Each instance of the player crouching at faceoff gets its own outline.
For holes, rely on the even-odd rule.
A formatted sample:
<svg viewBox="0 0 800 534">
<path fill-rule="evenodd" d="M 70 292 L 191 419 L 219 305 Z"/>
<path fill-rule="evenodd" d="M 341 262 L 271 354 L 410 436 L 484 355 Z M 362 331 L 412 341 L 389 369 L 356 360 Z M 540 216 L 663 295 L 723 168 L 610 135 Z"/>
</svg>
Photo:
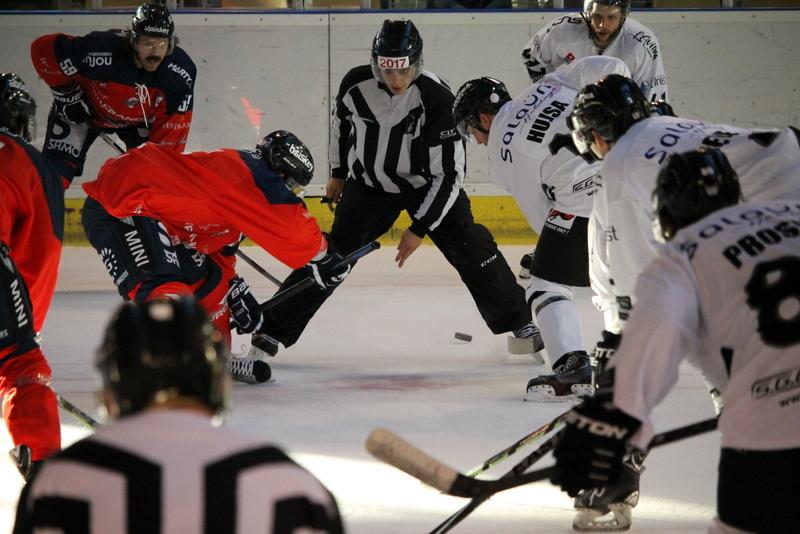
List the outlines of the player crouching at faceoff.
<svg viewBox="0 0 800 534">
<path fill-rule="evenodd" d="M 283 451 L 260 438 L 217 427 L 231 400 L 230 380 L 225 371 L 224 335 L 213 328 L 202 308 L 192 298 L 123 304 L 111 319 L 95 361 L 100 381 L 99 396 L 112 422 L 50 458 L 32 478 L 19 499 L 14 534 L 26 534 L 45 530 L 91 534 L 159 532 L 165 534 L 183 534 L 189 532 L 309 532 L 342 533 L 343 527 L 334 496 L 310 473 L 292 461 Z"/>
<path fill-rule="evenodd" d="M 572 495 L 585 488 L 613 486 L 625 471 L 623 460 L 630 450 L 644 450 L 654 433 L 648 416 L 677 381 L 680 362 L 687 357 L 702 370 L 708 381 L 722 392 L 723 409 L 720 416 L 721 449 L 717 495 L 717 516 L 708 532 L 720 534 L 766 532 L 774 534 L 796 532 L 796 468 L 800 463 L 800 411 L 795 380 L 800 363 L 800 312 L 797 308 L 800 266 L 800 201 L 778 201 L 738 204 L 741 193 L 737 175 L 720 149 L 703 148 L 670 156 L 658 177 L 653 197 L 658 224 L 654 228 L 657 237 L 670 241 L 638 277 L 636 288 L 638 303 L 632 312 L 619 347 L 599 381 L 597 394 L 576 407 L 555 450 L 556 472 L 551 481 Z"/>
<path fill-rule="evenodd" d="M 274 257 L 293 269 L 303 269 L 324 289 L 338 285 L 349 273 L 349 266 L 337 265 L 342 257 L 333 250 L 297 194 L 312 179 L 314 167 L 311 151 L 293 134 L 280 130 L 269 134 L 252 150 L 220 149 L 207 152 L 180 153 L 149 143 L 110 160 L 103 165 L 96 180 L 82 185 L 88 196 L 81 219 L 90 242 L 99 253 L 122 297 L 140 302 L 158 297 L 193 294 L 206 310 L 215 325 L 230 343 L 229 320 L 240 334 L 252 333 L 256 344 L 265 319 L 246 282 L 235 273 L 235 250 L 245 235 Z M 236 380 L 251 383 L 268 381 L 271 375 L 270 367 L 259 356 L 229 359 L 228 368 Z"/>
<path fill-rule="evenodd" d="M 21 79 L 15 73 L 0 74 L 0 394 L 3 418 L 14 446 L 11 456 L 23 476 L 27 477 L 34 466 L 61 448 L 60 426 L 56 395 L 50 387 L 51 370 L 41 348 L 38 334 L 42 329 L 55 289 L 63 239 L 65 182 L 50 164 L 30 143 L 35 134 L 35 102 Z"/>
<path fill-rule="evenodd" d="M 196 67 L 187 53 L 177 45 L 174 22 L 168 9 L 159 3 L 140 5 L 132 17 L 130 30 L 93 31 L 83 36 L 74 36 L 56 33 L 39 37 L 31 44 L 31 56 L 34 68 L 53 93 L 53 105 L 49 115 L 43 153 L 58 158 L 61 173 L 70 179 L 81 175 L 88 150 L 101 132 L 114 132 L 129 149 L 149 141 L 182 153 L 185 148 L 192 118 Z"/>
</svg>

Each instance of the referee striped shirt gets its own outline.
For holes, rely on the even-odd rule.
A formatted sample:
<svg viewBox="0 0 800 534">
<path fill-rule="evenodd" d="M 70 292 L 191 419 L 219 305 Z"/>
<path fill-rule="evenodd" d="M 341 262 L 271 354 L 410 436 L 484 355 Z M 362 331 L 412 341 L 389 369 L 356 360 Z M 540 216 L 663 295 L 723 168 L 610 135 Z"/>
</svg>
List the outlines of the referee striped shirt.
<svg viewBox="0 0 800 534">
<path fill-rule="evenodd" d="M 333 109 L 330 152 L 331 176 L 337 178 L 352 178 L 380 191 L 392 194 L 401 194 L 428 187 L 428 192 L 421 204 L 411 211 L 413 219 L 412 230 L 419 235 L 424 235 L 437 227 L 454 202 L 464 182 L 465 166 L 465 152 L 464 145 L 452 122 L 452 106 L 454 97 L 448 86 L 431 72 L 423 71 L 402 95 L 393 95 L 387 87 L 375 79 L 368 64 L 350 70 L 343 79 Z"/>
<path fill-rule="evenodd" d="M 19 501 L 14 534 L 61 532 L 68 534 L 188 534 L 326 532 L 340 533 L 343 529 L 335 501 L 322 484 L 278 449 L 257 439 L 223 428 L 211 427 L 208 415 L 182 410 L 159 410 L 145 412 L 124 418 L 115 424 L 103 428 L 47 460 L 33 479 L 25 487 Z"/>
</svg>

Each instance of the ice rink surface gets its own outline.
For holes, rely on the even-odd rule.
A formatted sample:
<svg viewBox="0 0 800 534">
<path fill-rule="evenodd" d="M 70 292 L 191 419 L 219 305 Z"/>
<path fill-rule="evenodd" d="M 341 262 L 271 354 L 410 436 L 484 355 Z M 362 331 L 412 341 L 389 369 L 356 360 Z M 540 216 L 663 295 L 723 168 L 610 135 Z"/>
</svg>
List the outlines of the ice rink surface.
<svg viewBox="0 0 800 534">
<path fill-rule="evenodd" d="M 433 456 L 464 472 L 566 410 L 568 403 L 529 403 L 522 400 L 527 379 L 549 370 L 549 366 L 534 365 L 530 357 L 508 355 L 505 335 L 491 335 L 459 278 L 433 246 L 420 247 L 401 270 L 393 263 L 394 247 L 387 247 L 365 258 L 312 321 L 301 341 L 270 361 L 276 382 L 259 385 L 236 384 L 234 407 L 225 426 L 259 435 L 285 448 L 335 493 L 348 533 L 426 533 L 468 502 L 444 495 L 370 456 L 363 447 L 367 435 L 378 426 L 387 427 Z M 44 330 L 44 349 L 53 368 L 55 390 L 84 410 L 96 415 L 92 361 L 105 322 L 120 300 L 93 249 L 68 247 L 64 252 L 58 290 Z M 719 436 L 714 432 L 656 449 L 647 460 L 641 484 L 642 497 L 634 512 L 632 532 L 665 533 L 704 532 L 714 514 Z M 571 533 L 572 500 L 546 482 L 498 494 L 462 522 L 454 533 Z M 699 372 L 684 363 L 679 383 L 654 414 L 658 432 L 710 417 L 714 413 Z M 3 426 L 0 433 L 0 534 L 10 533 L 21 479 L 4 454 L 12 446 Z M 599 337 L 602 323 L 585 290 L 578 294 L 587 348 Z M 275 287 L 242 262 L 238 270 L 250 283 L 260 300 L 272 294 Z M 88 432 L 68 414 L 61 412 L 65 446 Z M 281 279 L 289 271 L 258 249 L 248 247 L 246 252 Z M 534 448 L 534 444 L 488 473 L 496 478 Z M 514 271 L 526 246 L 501 247 Z M 473 335 L 471 343 L 454 339 L 455 331 Z M 234 340 L 234 351 L 248 342 L 243 338 Z M 548 456 L 537 467 L 551 464 Z"/>
</svg>

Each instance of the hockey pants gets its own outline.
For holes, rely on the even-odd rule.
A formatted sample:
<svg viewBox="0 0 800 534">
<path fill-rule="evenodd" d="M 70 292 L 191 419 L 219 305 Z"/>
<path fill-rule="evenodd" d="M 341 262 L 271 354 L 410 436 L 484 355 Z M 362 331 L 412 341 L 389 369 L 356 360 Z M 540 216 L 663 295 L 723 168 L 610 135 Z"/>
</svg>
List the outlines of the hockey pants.
<svg viewBox="0 0 800 534">
<path fill-rule="evenodd" d="M 428 234 L 434 244 L 456 270 L 472 296 L 482 317 L 491 331 L 497 334 L 517 329 L 531 322 L 531 311 L 525 300 L 524 292 L 488 230 L 474 221 L 468 197 L 462 190 L 438 227 Z M 331 232 L 329 238 L 336 250 L 345 256 L 363 245 L 377 239 L 390 229 L 403 210 L 412 213 L 425 197 L 428 188 L 400 194 L 386 194 L 349 179 L 341 202 L 337 207 Z M 288 347 L 295 343 L 315 313 L 333 292 L 334 288 L 322 290 L 315 286 L 265 313 L 265 325 L 262 330 Z M 298 269 L 291 273 L 281 286 L 282 290 L 305 278 L 308 274 L 304 269 Z"/>
</svg>

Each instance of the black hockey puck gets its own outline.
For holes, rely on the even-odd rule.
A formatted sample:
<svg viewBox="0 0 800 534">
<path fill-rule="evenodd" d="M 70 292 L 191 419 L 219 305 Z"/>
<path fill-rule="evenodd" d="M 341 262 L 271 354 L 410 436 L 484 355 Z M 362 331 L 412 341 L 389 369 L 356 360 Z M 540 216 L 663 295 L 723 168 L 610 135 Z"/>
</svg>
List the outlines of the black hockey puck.
<svg viewBox="0 0 800 534">
<path fill-rule="evenodd" d="M 467 342 L 469 342 L 473 339 L 471 335 L 459 332 L 456 332 L 455 335 L 454 334 L 455 339 Z"/>
</svg>

